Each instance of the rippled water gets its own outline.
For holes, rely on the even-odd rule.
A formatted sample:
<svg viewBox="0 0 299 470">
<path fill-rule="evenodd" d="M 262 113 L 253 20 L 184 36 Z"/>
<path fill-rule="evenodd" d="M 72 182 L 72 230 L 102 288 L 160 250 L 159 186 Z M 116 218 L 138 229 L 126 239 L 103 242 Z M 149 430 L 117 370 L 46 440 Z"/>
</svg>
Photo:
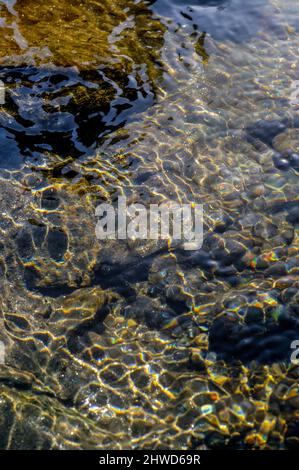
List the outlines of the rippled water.
<svg viewBox="0 0 299 470">
<path fill-rule="evenodd" d="M 291 342 L 299 340 L 298 297 L 298 230 L 299 108 L 293 92 L 299 79 L 298 56 L 299 6 L 295 0 L 175 0 L 0 1 L 0 76 L 5 88 L 5 102 L 0 108 L 0 167 L 1 189 L 0 249 L 1 291 L 0 339 L 5 345 L 5 361 L 0 367 L 0 447 L 25 449 L 122 448 L 139 449 L 298 448 L 298 366 L 291 362 Z M 98 241 L 95 235 L 95 207 L 101 202 L 115 202 L 119 194 L 144 205 L 165 200 L 200 203 L 204 205 L 204 240 L 202 249 L 188 252 L 160 241 Z"/>
</svg>

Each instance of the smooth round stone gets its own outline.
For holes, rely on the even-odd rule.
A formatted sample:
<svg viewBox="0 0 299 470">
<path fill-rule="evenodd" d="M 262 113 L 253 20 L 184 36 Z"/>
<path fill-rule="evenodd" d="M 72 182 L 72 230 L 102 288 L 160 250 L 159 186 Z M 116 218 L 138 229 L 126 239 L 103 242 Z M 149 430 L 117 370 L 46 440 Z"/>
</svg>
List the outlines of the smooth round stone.
<svg viewBox="0 0 299 470">
<path fill-rule="evenodd" d="M 237 272 L 236 268 L 232 266 L 228 266 L 222 267 L 223 266 L 219 267 L 215 270 L 215 274 L 221 277 L 232 276 L 234 276 Z"/>
<path fill-rule="evenodd" d="M 287 269 L 284 263 L 282 262 L 279 262 L 275 263 L 271 266 L 265 271 L 265 276 L 283 276 L 287 274 Z"/>
<path fill-rule="evenodd" d="M 276 120 L 260 120 L 255 123 L 251 125 L 246 129 L 248 134 L 252 137 L 260 140 L 270 146 L 275 137 L 279 134 L 283 133 L 286 128 L 286 124 L 284 121 Z"/>
<path fill-rule="evenodd" d="M 286 276 L 281 278 L 280 278 L 275 282 L 274 287 L 280 289 L 285 289 L 291 287 L 294 283 L 296 279 L 295 277 L 290 276 Z"/>
<path fill-rule="evenodd" d="M 41 207 L 44 209 L 49 210 L 53 210 L 57 209 L 60 203 L 59 199 L 54 188 L 49 188 L 43 192 L 41 200 Z"/>
<path fill-rule="evenodd" d="M 252 198 L 256 198 L 261 196 L 264 195 L 265 191 L 265 186 L 262 184 L 254 184 L 256 185 L 252 185 L 249 189 L 249 194 Z"/>
</svg>

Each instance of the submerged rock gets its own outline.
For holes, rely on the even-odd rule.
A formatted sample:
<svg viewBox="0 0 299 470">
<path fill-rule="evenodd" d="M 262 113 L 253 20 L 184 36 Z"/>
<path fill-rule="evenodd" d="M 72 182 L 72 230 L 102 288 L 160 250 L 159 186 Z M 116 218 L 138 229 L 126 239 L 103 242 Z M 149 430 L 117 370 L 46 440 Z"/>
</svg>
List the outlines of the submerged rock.
<svg viewBox="0 0 299 470">
<path fill-rule="evenodd" d="M 66 1 L 52 0 L 47 2 L 26 0 L 17 0 L 11 10 L 1 5 L 1 13 L 5 20 L 5 26 L 1 28 L 0 38 L 5 38 L 8 42 L 7 47 L 3 48 L 0 56 L 3 64 L 9 64 L 14 65 L 22 63 L 33 64 L 36 60 L 39 66 L 46 63 L 61 67 L 76 67 L 81 71 L 97 70 L 98 66 L 111 68 L 115 75 L 132 72 L 132 59 L 135 64 L 147 64 L 148 74 L 153 81 L 160 73 L 155 64 L 155 60 L 159 55 L 159 50 L 163 43 L 163 33 L 165 29 L 157 19 L 153 18 L 146 1 L 136 2 L 129 0 L 104 0 L 100 2 L 84 0 L 77 0 L 70 3 Z M 149 41 L 149 31 L 151 32 Z"/>
<path fill-rule="evenodd" d="M 193 24 L 194 29 L 198 29 L 207 33 L 219 41 L 228 40 L 236 43 L 240 43 L 250 39 L 258 33 L 265 30 L 265 27 L 271 27 L 271 18 L 269 13 L 267 0 L 253 0 L 248 3 L 241 0 L 192 0 L 186 3 L 184 0 L 156 0 L 154 4 L 153 9 L 164 16 L 172 18 L 179 24 L 188 24 L 191 28 Z M 272 27 L 275 28 L 277 33 L 283 34 L 283 28 L 278 28 L 273 22 Z"/>
<path fill-rule="evenodd" d="M 132 38 L 138 31 L 128 13 L 138 10 L 139 21 L 151 18 L 144 2 L 115 2 L 115 6 L 130 5 L 123 22 L 115 11 L 106 25 L 117 24 L 108 42 L 129 56 L 110 51 L 103 62 L 106 71 L 91 62 L 97 53 L 96 31 L 102 39 L 99 2 L 73 2 L 69 17 L 62 3 L 56 8 L 61 18 L 57 38 L 78 26 L 85 47 L 88 33 L 92 47 L 76 50 L 76 70 L 70 67 L 72 56 L 56 38 L 49 39 L 49 29 L 45 25 L 45 41 L 51 42 L 54 65 L 49 67 L 51 60 L 21 42 L 16 30 L 8 30 L 11 59 L 5 58 L 3 71 L 9 91 L 1 123 L 16 141 L 18 165 L 12 158 L 11 167 L 1 166 L 0 276 L 0 340 L 5 343 L 6 363 L 0 370 L 1 446 L 13 448 L 132 448 L 193 449 L 204 445 L 210 448 L 284 448 L 296 443 L 296 427 L 292 425 L 298 401 L 295 391 L 299 377 L 286 359 L 286 340 L 297 332 L 298 300 L 298 235 L 296 231 L 298 190 L 295 172 L 279 172 L 273 164 L 273 149 L 259 139 L 256 122 L 285 122 L 281 115 L 291 114 L 286 101 L 276 100 L 257 83 L 257 77 L 268 84 L 280 74 L 291 80 L 298 42 L 294 35 L 281 42 L 275 31 L 243 42 L 231 41 L 219 45 L 208 34 L 200 46 L 207 42 L 209 60 L 196 43 L 202 33 L 198 19 L 198 35 L 174 22 L 167 24 L 167 33 L 160 35 L 160 26 L 167 23 L 168 16 L 149 23 L 148 31 L 158 28 L 155 50 L 165 41 L 159 56 L 163 62 L 164 78 L 155 104 L 131 121 L 126 113 L 152 92 L 155 73 L 147 71 L 140 82 L 136 79 L 151 50 L 150 36 L 143 32 L 150 44 L 142 50 Z M 119 194 L 144 205 L 165 200 L 204 203 L 204 242 L 202 248 L 193 252 L 155 240 L 97 240 L 95 234 L 95 207 L 102 202 L 114 204 Z M 26 21 L 15 20 L 34 48 L 43 43 L 43 18 L 23 0 Z M 208 5 L 200 10 L 214 9 L 215 19 L 228 18 L 229 2 L 224 13 Z M 24 69 L 20 44 L 34 62 Z M 38 2 L 42 12 L 55 20 L 57 14 Z M 285 60 L 277 61 L 277 48 L 286 48 Z M 81 41 L 67 37 L 68 48 L 78 47 Z M 161 66 L 155 62 L 152 66 L 160 77 Z M 83 25 L 84 18 L 89 20 L 93 31 Z M 294 127 L 289 119 L 283 133 Z M 104 2 L 110 15 L 113 3 Z M 252 18 L 249 5 L 242 10 Z M 253 16 L 260 15 L 259 2 Z M 258 347 L 246 349 L 248 341 Z M 276 355 L 274 345 L 283 346 Z M 274 12 L 269 21 L 278 21 Z M 19 46 L 12 49 L 17 37 Z"/>
</svg>

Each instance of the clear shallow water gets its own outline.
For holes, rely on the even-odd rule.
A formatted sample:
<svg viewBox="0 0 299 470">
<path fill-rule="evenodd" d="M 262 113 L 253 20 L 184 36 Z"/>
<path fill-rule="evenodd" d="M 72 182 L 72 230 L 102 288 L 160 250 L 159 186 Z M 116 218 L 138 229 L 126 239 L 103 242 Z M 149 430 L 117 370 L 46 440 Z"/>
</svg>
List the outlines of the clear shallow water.
<svg viewBox="0 0 299 470">
<path fill-rule="evenodd" d="M 1 366 L 1 448 L 289 448 L 298 446 L 298 369 L 290 363 L 290 344 L 298 336 L 298 108 L 290 103 L 291 84 L 298 78 L 298 6 L 295 1 L 210 2 L 184 2 L 160 0 L 149 2 L 116 1 L 101 7 L 97 2 L 71 2 L 71 7 L 53 2 L 1 2 L 1 78 L 7 87 L 6 101 L 1 110 L 0 146 L 1 206 L 1 339 L 6 345 L 5 366 Z M 98 242 L 95 237 L 95 207 L 101 201 L 114 201 L 119 193 L 144 204 L 166 199 L 204 203 L 205 240 L 202 250 L 188 253 L 151 242 Z"/>
</svg>

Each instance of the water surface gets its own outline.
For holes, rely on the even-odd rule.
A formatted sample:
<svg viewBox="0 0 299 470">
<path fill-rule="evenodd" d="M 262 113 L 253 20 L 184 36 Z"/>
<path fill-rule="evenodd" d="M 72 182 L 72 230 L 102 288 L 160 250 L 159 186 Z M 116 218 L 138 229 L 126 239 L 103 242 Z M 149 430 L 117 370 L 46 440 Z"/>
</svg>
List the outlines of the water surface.
<svg viewBox="0 0 299 470">
<path fill-rule="evenodd" d="M 0 366 L 0 447 L 26 449 L 120 448 L 145 449 L 282 449 L 298 447 L 298 367 L 290 362 L 292 341 L 299 339 L 298 300 L 298 210 L 299 126 L 298 105 L 290 100 L 294 82 L 298 79 L 298 4 L 293 0 L 252 0 L 245 3 L 238 0 L 72 1 L 0 1 L 0 78 L 5 84 L 6 96 L 0 112 L 0 176 L 1 180 L 0 259 L 1 278 L 0 339 L 5 345 L 5 364 Z M 119 194 L 145 205 L 166 200 L 204 204 L 204 241 L 202 249 L 190 252 L 155 241 L 97 241 L 95 234 L 95 207 L 101 202 L 115 202 Z"/>
</svg>

